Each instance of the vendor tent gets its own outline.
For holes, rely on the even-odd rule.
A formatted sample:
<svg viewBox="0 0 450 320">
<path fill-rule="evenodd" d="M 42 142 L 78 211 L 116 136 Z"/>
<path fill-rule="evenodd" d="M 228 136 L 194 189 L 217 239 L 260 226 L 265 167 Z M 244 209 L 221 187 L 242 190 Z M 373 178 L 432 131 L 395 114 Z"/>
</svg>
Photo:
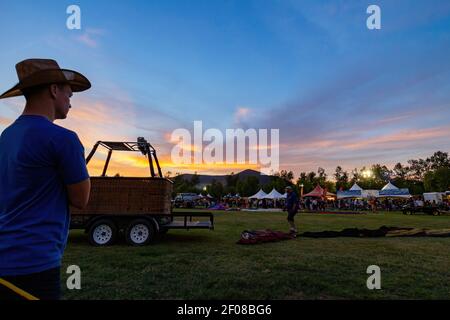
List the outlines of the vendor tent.
<svg viewBox="0 0 450 320">
<path fill-rule="evenodd" d="M 274 187 L 273 190 L 268 194 L 267 195 L 265 198 L 268 199 L 279 199 L 284 198 L 282 194 L 278 192 Z"/>
<path fill-rule="evenodd" d="M 344 191 L 338 191 L 337 193 L 337 197 L 338 199 L 353 198 L 360 198 L 362 197 L 363 189 L 356 183 L 354 183 L 352 187 L 348 190 Z"/>
<path fill-rule="evenodd" d="M 399 188 L 394 185 L 390 182 L 384 186 L 381 190 L 398 190 Z"/>
<path fill-rule="evenodd" d="M 337 198 L 337 195 L 331 192 L 326 192 L 326 197 L 328 200 L 332 200 Z"/>
<path fill-rule="evenodd" d="M 324 195 L 324 189 L 319 186 L 321 185 L 317 185 L 312 191 L 302 196 L 305 197 L 323 197 Z"/>
<path fill-rule="evenodd" d="M 406 188 L 400 189 L 394 185 L 390 182 L 384 186 L 379 192 L 378 198 L 379 197 L 392 197 L 407 198 L 411 197 L 411 196 L 408 189 Z"/>
<path fill-rule="evenodd" d="M 252 196 L 249 197 L 249 199 L 263 199 L 267 198 L 267 195 L 261 188 L 257 193 Z"/>
<path fill-rule="evenodd" d="M 362 193 L 362 197 L 366 199 L 373 198 L 375 198 L 379 196 L 379 190 L 363 190 Z"/>
<path fill-rule="evenodd" d="M 356 183 L 352 184 L 354 185 L 348 190 L 352 191 L 356 190 L 360 191 L 364 190 Z"/>
</svg>

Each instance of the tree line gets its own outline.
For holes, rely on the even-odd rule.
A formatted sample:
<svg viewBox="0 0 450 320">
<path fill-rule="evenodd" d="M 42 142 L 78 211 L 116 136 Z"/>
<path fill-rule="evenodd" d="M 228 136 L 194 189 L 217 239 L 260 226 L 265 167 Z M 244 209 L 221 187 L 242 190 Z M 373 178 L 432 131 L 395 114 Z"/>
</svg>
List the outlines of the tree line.
<svg viewBox="0 0 450 320">
<path fill-rule="evenodd" d="M 267 193 L 274 188 L 282 193 L 286 186 L 292 186 L 298 193 L 303 186 L 303 194 L 310 192 L 318 185 L 334 193 L 339 190 L 348 190 L 355 182 L 364 189 L 381 189 L 386 183 L 391 182 L 399 188 L 408 188 L 411 194 L 421 194 L 425 192 L 442 192 L 450 189 L 450 159 L 447 152 L 438 151 L 426 159 L 409 159 L 406 164 L 398 163 L 390 170 L 386 165 L 374 164 L 368 167 L 356 168 L 348 172 L 338 165 L 332 175 L 327 174 L 325 169 L 319 167 L 317 172 L 301 172 L 295 181 L 293 171 L 282 170 L 272 175 L 268 183 L 261 185 L 257 176 L 247 176 L 241 179 L 238 174 L 231 173 L 225 177 L 225 184 L 215 180 L 203 190 L 198 189 L 199 177 L 196 172 L 189 180 L 178 174 L 172 178 L 169 171 L 167 177 L 174 181 L 174 194 L 178 193 L 191 192 L 209 194 L 215 197 L 222 197 L 228 194 L 238 194 L 245 197 L 250 196 L 262 189 Z"/>
</svg>

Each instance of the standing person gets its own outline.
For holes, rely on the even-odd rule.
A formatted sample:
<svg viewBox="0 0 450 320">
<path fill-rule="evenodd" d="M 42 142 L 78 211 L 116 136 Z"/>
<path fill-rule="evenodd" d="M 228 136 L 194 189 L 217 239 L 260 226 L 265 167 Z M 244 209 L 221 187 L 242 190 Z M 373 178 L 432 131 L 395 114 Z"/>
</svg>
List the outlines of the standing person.
<svg viewBox="0 0 450 320">
<path fill-rule="evenodd" d="M 0 99 L 24 95 L 26 102 L 23 113 L 8 127 L 0 135 L 0 299 L 60 299 L 60 269 L 62 256 L 66 245 L 70 220 L 69 205 L 82 209 L 87 205 L 90 191 L 90 181 L 84 156 L 84 149 L 76 133 L 53 123 L 56 119 L 65 119 L 71 107 L 70 100 L 72 93 L 87 90 L 91 85 L 87 78 L 75 71 L 60 68 L 55 60 L 43 59 L 27 59 L 15 65 L 20 83 L 1 95 Z"/>
<path fill-rule="evenodd" d="M 311 211 L 312 211 L 311 206 L 311 202 L 309 198 L 310 197 L 306 197 L 305 204 L 306 210 Z"/>
<path fill-rule="evenodd" d="M 296 194 L 290 186 L 287 186 L 285 190 L 286 190 L 287 195 L 286 202 L 286 210 L 288 213 L 287 219 L 290 227 L 290 233 L 295 237 L 297 233 L 297 229 L 294 221 L 294 217 L 298 211 L 298 198 Z"/>
</svg>

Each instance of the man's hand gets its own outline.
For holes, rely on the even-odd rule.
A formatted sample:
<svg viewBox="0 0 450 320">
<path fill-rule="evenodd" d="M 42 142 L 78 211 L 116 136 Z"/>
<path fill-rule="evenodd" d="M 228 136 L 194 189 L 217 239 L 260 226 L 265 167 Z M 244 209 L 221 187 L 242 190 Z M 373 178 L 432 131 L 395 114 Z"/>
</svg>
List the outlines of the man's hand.
<svg viewBox="0 0 450 320">
<path fill-rule="evenodd" d="M 87 205 L 89 200 L 91 185 L 90 180 L 89 178 L 81 182 L 69 185 L 67 185 L 68 196 L 69 200 L 69 204 L 73 206 L 78 209 L 84 209 Z"/>
</svg>

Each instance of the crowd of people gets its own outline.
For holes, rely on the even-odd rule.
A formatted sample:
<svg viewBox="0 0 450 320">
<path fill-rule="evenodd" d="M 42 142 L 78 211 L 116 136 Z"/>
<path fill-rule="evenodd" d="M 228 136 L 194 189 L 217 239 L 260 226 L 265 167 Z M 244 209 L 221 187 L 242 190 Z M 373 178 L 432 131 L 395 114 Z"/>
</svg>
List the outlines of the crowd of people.
<svg viewBox="0 0 450 320">
<path fill-rule="evenodd" d="M 404 206 L 419 207 L 436 207 L 443 210 L 450 210 L 450 204 L 448 200 L 438 203 L 435 201 L 425 201 L 422 197 L 400 198 L 369 198 L 365 199 L 361 198 L 327 199 L 312 197 L 305 197 L 298 200 L 298 209 L 302 211 L 321 212 L 329 210 L 332 211 L 370 211 L 374 212 L 381 211 L 400 211 Z M 242 197 L 225 197 L 221 199 L 207 198 L 198 199 L 195 203 L 194 207 L 205 208 L 205 209 L 219 207 L 226 210 L 255 209 L 283 209 L 285 206 L 285 199 L 250 199 Z"/>
</svg>

